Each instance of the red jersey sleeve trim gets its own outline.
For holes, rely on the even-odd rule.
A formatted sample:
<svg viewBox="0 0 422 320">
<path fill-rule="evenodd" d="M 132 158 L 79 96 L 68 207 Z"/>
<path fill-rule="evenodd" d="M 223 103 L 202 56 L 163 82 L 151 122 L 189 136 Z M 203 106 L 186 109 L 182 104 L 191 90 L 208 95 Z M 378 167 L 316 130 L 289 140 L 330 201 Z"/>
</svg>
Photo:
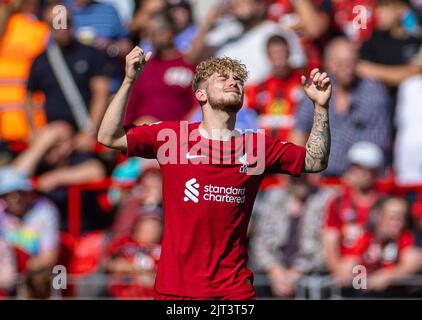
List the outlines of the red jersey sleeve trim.
<svg viewBox="0 0 422 320">
<path fill-rule="evenodd" d="M 136 141 L 135 131 L 134 129 L 136 126 L 132 124 L 128 125 L 125 125 L 124 127 L 127 143 L 127 149 L 125 154 L 125 152 L 121 152 L 126 156 L 134 156 L 136 153 L 137 144 Z"/>
<path fill-rule="evenodd" d="M 298 146 L 297 145 L 298 150 L 297 148 L 298 153 L 297 162 L 294 167 L 295 168 L 292 172 L 292 175 L 295 176 L 300 176 L 304 171 L 305 166 L 306 150 L 304 147 Z"/>
</svg>

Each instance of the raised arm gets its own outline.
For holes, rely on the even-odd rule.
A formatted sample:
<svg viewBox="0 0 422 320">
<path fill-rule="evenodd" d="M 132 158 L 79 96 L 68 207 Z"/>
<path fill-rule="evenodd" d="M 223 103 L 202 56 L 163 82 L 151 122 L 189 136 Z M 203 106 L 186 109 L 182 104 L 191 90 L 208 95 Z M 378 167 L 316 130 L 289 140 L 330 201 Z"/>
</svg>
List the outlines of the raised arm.
<svg viewBox="0 0 422 320">
<path fill-rule="evenodd" d="M 395 65 L 393 66 L 380 64 L 365 60 L 361 60 L 357 66 L 357 72 L 359 76 L 363 77 L 372 78 L 382 82 L 386 85 L 391 87 L 395 87 L 399 86 L 402 81 L 412 76 L 417 75 L 422 73 L 422 66 L 418 64 Z"/>
<path fill-rule="evenodd" d="M 142 70 L 145 64 L 151 58 L 151 52 L 149 52 L 144 56 L 142 48 L 136 47 L 126 56 L 126 73 L 124 81 L 108 107 L 101 123 L 97 136 L 98 142 L 109 148 L 120 150 L 126 153 L 127 143 L 123 125 L 128 101 L 132 87 L 137 77 Z"/>
<path fill-rule="evenodd" d="M 306 144 L 306 155 L 304 172 L 313 173 L 322 171 L 327 168 L 329 156 L 331 140 L 329 122 L 329 112 L 328 114 L 329 101 L 331 96 L 332 86 L 327 73 L 320 73 L 318 69 L 312 69 L 310 76 L 310 81 L 307 82 L 306 77 L 302 76 L 301 80 L 306 94 L 312 101 L 314 104 L 314 120 L 312 129 Z"/>
</svg>

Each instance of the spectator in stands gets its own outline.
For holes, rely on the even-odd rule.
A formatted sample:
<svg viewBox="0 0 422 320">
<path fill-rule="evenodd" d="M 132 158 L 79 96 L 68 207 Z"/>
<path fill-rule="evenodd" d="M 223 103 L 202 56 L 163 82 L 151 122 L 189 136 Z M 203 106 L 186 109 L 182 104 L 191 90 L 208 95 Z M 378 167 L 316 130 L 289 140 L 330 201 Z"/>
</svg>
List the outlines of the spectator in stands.
<svg viewBox="0 0 422 320">
<path fill-rule="evenodd" d="M 68 14 L 67 28 L 61 29 L 53 26 L 54 14 L 51 5 L 45 12 L 45 18 L 50 27 L 52 38 L 65 62 L 74 81 L 85 106 L 81 106 L 87 114 L 87 119 L 78 120 L 83 114 L 78 110 L 74 111 L 70 101 L 78 93 L 66 93 L 63 88 L 62 81 L 56 75 L 54 65 L 58 64 L 60 69 L 65 68 L 58 63 L 60 57 L 52 58 L 51 43 L 49 48 L 36 58 L 32 65 L 27 86 L 27 95 L 25 107 L 27 112 L 29 122 L 35 132 L 35 127 L 31 122 L 33 107 L 31 102 L 35 92 L 43 92 L 46 98 L 45 109 L 48 124 L 58 121 L 64 121 L 71 125 L 76 132 L 75 141 L 77 149 L 84 151 L 90 151 L 95 146 L 97 129 L 107 106 L 110 89 L 109 74 L 106 69 L 107 65 L 104 55 L 97 49 L 82 44 L 72 37 L 72 20 Z M 53 59 L 57 62 L 52 63 Z"/>
<path fill-rule="evenodd" d="M 139 45 L 146 53 L 148 48 L 152 49 L 150 44 L 148 38 L 147 30 L 150 23 L 151 18 L 156 14 L 165 11 L 167 5 L 166 0 L 138 0 L 138 8 L 135 13 L 129 25 L 129 30 L 134 39 L 134 43 L 140 43 Z"/>
<path fill-rule="evenodd" d="M 269 60 L 271 64 L 272 72 L 270 76 L 263 82 L 257 85 L 248 86 L 245 88 L 246 102 L 246 106 L 255 110 L 259 115 L 259 127 L 267 129 L 269 134 L 286 141 L 290 138 L 290 134 L 294 124 L 294 115 L 297 104 L 303 97 L 300 80 L 301 73 L 297 70 L 290 68 L 289 61 L 290 52 L 288 43 L 286 39 L 279 35 L 272 35 L 267 42 L 267 52 Z"/>
<path fill-rule="evenodd" d="M 331 150 L 328 168 L 323 173 L 328 176 L 341 176 L 347 168 L 347 151 L 356 141 L 370 141 L 381 147 L 384 153 L 388 154 L 392 144 L 392 134 L 390 122 L 390 102 L 387 90 L 380 82 L 366 78 L 360 78 L 356 76 L 357 51 L 350 41 L 343 37 L 332 40 L 326 49 L 324 62 L 333 82 L 333 92 L 330 110 L 330 124 L 332 132 Z M 296 110 L 296 120 L 295 129 L 292 140 L 298 144 L 304 145 L 313 123 L 312 114 L 312 105 L 304 98 Z"/>
<path fill-rule="evenodd" d="M 349 166 L 342 178 L 343 190 L 329 202 L 325 217 L 323 236 L 323 246 L 326 263 L 329 270 L 337 283 L 342 284 L 347 283 L 350 279 L 350 275 L 348 266 L 342 264 L 342 258 L 354 250 L 361 237 L 366 232 L 366 227 L 369 221 L 370 211 L 377 201 L 381 198 L 381 194 L 375 189 L 375 184 L 378 172 L 383 163 L 383 155 L 381 149 L 373 143 L 367 142 L 358 142 L 351 147 L 347 154 L 347 159 Z"/>
<path fill-rule="evenodd" d="M 142 167 L 142 173 L 134 188 L 127 193 L 126 194 L 121 192 L 119 202 L 120 206 L 112 228 L 113 237 L 125 236 L 129 234 L 135 221 L 139 215 L 151 213 L 162 214 L 162 181 L 160 169 L 157 162 L 154 160 L 150 160 Z"/>
<path fill-rule="evenodd" d="M 167 10 L 168 10 L 170 17 L 176 33 L 174 40 L 176 48 L 181 52 L 185 53 L 190 52 L 193 41 L 196 36 L 197 32 L 197 27 L 193 20 L 193 15 L 191 5 L 188 0 L 168 0 Z"/>
<path fill-rule="evenodd" d="M 264 191 L 256 210 L 257 220 L 254 225 L 251 243 L 251 258 L 257 268 L 265 273 L 270 281 L 272 295 L 276 297 L 290 297 L 294 294 L 298 281 L 303 274 L 323 272 L 325 268 L 322 254 L 321 235 L 323 216 L 327 202 L 334 194 L 334 189 L 318 189 L 319 176 L 306 175 L 300 178 L 291 178 L 287 186 L 271 188 Z"/>
<path fill-rule="evenodd" d="M 422 184 L 422 127 L 419 120 L 422 116 L 422 109 L 419 102 L 422 101 L 422 74 L 405 79 L 399 86 L 397 97 L 397 103 L 394 122 L 397 130 L 395 139 L 393 159 L 394 170 L 397 183 L 403 185 Z"/>
<path fill-rule="evenodd" d="M 103 163 L 95 156 L 89 153 L 78 152 L 75 148 L 74 139 L 73 140 L 74 133 L 71 127 L 66 123 L 56 121 L 45 128 L 35 141 L 30 147 L 16 157 L 12 164 L 15 169 L 32 177 L 37 176 L 37 189 L 47 194 L 55 203 L 59 208 L 63 218 L 67 216 L 68 202 L 74 199 L 68 199 L 68 192 L 67 188 L 69 185 L 80 184 L 93 181 L 104 178 L 106 172 Z M 87 193 L 82 195 L 82 202 L 84 215 L 82 217 L 82 226 L 83 230 L 91 230 L 101 224 L 106 217 L 103 217 L 97 205 L 95 197 L 95 193 Z M 64 224 L 67 220 L 63 219 Z"/>
<path fill-rule="evenodd" d="M 59 218 L 57 208 L 48 200 L 33 193 L 31 183 L 22 172 L 18 171 L 11 167 L 6 167 L 0 171 L 0 194 L 1 200 L 5 202 L 5 206 L 0 213 L 0 233 L 3 238 L 20 253 L 19 266 L 19 271 L 32 275 L 37 274 L 37 278 L 40 286 L 45 282 L 49 283 L 51 274 L 51 269 L 57 262 L 59 246 Z"/>
<path fill-rule="evenodd" d="M 74 32 L 77 39 L 86 44 L 92 45 L 107 52 L 111 56 L 117 56 L 124 57 L 130 51 L 131 47 L 130 41 L 128 41 L 128 31 L 122 23 L 119 16 L 113 6 L 105 3 L 101 3 L 90 0 L 65 0 L 64 2 L 72 14 L 74 22 Z"/>
<path fill-rule="evenodd" d="M 165 4 L 159 1 L 153 5 L 148 5 L 148 1 L 144 1 L 140 10 L 141 14 L 137 19 L 146 19 L 149 21 L 156 13 L 160 12 L 167 13 L 173 27 L 174 35 L 173 43 L 175 48 L 182 53 L 189 53 L 193 42 L 197 33 L 197 27 L 194 23 L 192 9 L 189 1 L 185 0 L 170 0 Z M 142 24 L 144 32 L 139 45 L 145 52 L 151 51 L 154 55 L 155 49 L 152 44 L 148 34 L 149 23 L 143 20 Z"/>
<path fill-rule="evenodd" d="M 136 4 L 135 5 L 135 1 L 131 0 L 96 0 L 96 2 L 106 3 L 112 5 L 115 9 L 119 16 L 120 20 L 121 20 L 123 25 L 127 28 L 133 16 Z"/>
<path fill-rule="evenodd" d="M 196 104 L 191 87 L 191 83 L 194 75 L 194 66 L 188 62 L 185 58 L 174 46 L 174 30 L 167 14 L 163 13 L 159 13 L 152 16 L 147 32 L 156 51 L 156 55 L 150 60 L 143 71 L 149 81 L 138 79 L 134 84 L 129 101 L 125 121 L 127 124 L 148 122 L 160 120 L 163 121 L 174 121 L 181 120 L 186 117 Z"/>
<path fill-rule="evenodd" d="M 343 35 L 359 46 L 365 41 L 369 39 L 371 36 L 375 26 L 375 9 L 377 0 L 337 0 L 335 1 L 331 1 L 331 9 L 330 11 L 332 27 L 334 29 L 334 33 Z"/>
<path fill-rule="evenodd" d="M 318 181 L 312 176 L 307 176 L 300 178 L 292 178 L 287 187 L 270 189 L 264 192 L 257 210 L 257 222 L 254 228 L 253 236 L 251 240 L 252 258 L 258 268 L 266 273 L 269 278 L 273 295 L 279 297 L 290 297 L 295 291 L 297 282 L 302 275 L 307 273 L 320 272 L 324 270 L 324 263 L 323 258 L 320 254 L 321 250 L 321 240 L 322 214 L 329 198 L 333 196 L 334 191 L 330 189 L 317 190 Z"/>
<path fill-rule="evenodd" d="M 278 22 L 282 28 L 289 29 L 295 32 L 299 37 L 306 54 L 308 61 L 308 68 L 311 69 L 321 67 L 323 49 L 327 42 L 333 35 L 333 28 L 330 27 L 332 1 L 326 0 L 302 0 L 298 1 L 282 0 L 275 0 L 269 9 L 268 15 L 270 19 Z"/>
<path fill-rule="evenodd" d="M 415 245 L 415 239 L 413 234 L 408 228 L 409 209 L 407 201 L 401 197 L 389 196 L 380 200 L 375 209 L 371 214 L 372 224 L 367 232 L 361 237 L 353 251 L 343 258 L 342 264 L 345 265 L 349 264 L 350 279 L 353 275 L 352 268 L 356 265 L 363 265 L 368 273 L 367 289 L 371 291 L 384 291 L 381 295 L 386 296 L 394 294 L 404 296 L 406 292 L 403 288 L 392 288 L 394 281 L 414 275 L 422 270 L 422 252 L 421 248 Z"/>
<path fill-rule="evenodd" d="M 9 296 L 13 291 L 16 281 L 17 275 L 16 258 L 12 247 L 0 234 L 0 298 Z"/>
<path fill-rule="evenodd" d="M 269 37 L 275 34 L 283 35 L 289 43 L 291 54 L 289 64 L 293 67 L 299 67 L 304 66 L 306 62 L 306 58 L 297 36 L 293 31 L 280 28 L 278 24 L 272 21 L 266 20 L 267 3 L 265 1 L 251 0 L 234 0 L 229 2 L 222 2 L 221 7 L 214 8 L 209 12 L 207 17 L 199 27 L 198 34 L 188 55 L 192 61 L 197 62 L 211 55 L 222 56 L 229 56 L 238 59 L 244 63 L 249 71 L 248 84 L 255 84 L 264 81 L 266 77 L 270 75 L 271 69 L 266 50 L 266 44 Z"/>
<path fill-rule="evenodd" d="M 408 34 L 402 24 L 403 17 L 408 8 L 404 0 L 377 0 L 375 14 L 375 18 L 377 22 L 376 29 L 373 33 L 371 38 L 362 45 L 358 67 L 358 74 L 363 77 L 369 77 L 381 81 L 388 86 L 395 88 L 405 79 L 411 76 L 422 73 L 422 61 L 418 61 L 414 59 L 422 44 L 422 37 Z M 392 96 L 396 93 L 393 89 Z"/>
<path fill-rule="evenodd" d="M 156 212 L 144 212 L 138 216 L 133 225 L 132 231 L 129 235 L 117 238 L 110 243 L 106 260 L 106 270 L 113 276 L 108 287 L 108 291 L 111 296 L 121 298 L 133 298 L 152 299 L 153 295 L 153 288 L 157 264 L 161 253 L 162 221 L 161 215 Z"/>
<path fill-rule="evenodd" d="M 64 2 L 69 9 L 73 17 L 73 27 L 76 38 L 81 42 L 87 45 L 91 45 L 101 50 L 106 53 L 112 67 L 112 85 L 111 89 L 113 93 L 117 90 L 122 81 L 123 69 L 122 59 L 129 53 L 132 48 L 132 44 L 129 38 L 128 31 L 121 21 L 119 16 L 113 6 L 105 3 L 101 3 L 91 0 L 65 0 Z"/>
<path fill-rule="evenodd" d="M 37 19 L 37 12 L 39 5 L 39 1 L 31 0 L 15 0 L 7 2 L 0 1 L 0 140 L 10 141 L 23 140 L 27 140 L 31 131 L 26 120 L 23 106 L 25 98 L 25 83 L 28 78 L 30 67 L 33 60 L 36 56 L 44 50 L 48 37 L 48 26 Z M 34 97 L 37 112 L 34 115 L 34 122 L 37 127 L 43 126 L 42 108 L 42 100 L 40 96 Z"/>
<path fill-rule="evenodd" d="M 72 128 L 66 123 L 57 121 L 45 128 L 34 143 L 27 149 L 23 152 L 19 154 L 12 164 L 16 169 L 26 173 L 29 176 L 37 176 L 37 186 L 40 191 L 49 192 L 59 187 L 69 185 L 81 183 L 103 178 L 105 173 L 102 163 L 89 153 L 78 152 L 75 148 Z"/>
</svg>

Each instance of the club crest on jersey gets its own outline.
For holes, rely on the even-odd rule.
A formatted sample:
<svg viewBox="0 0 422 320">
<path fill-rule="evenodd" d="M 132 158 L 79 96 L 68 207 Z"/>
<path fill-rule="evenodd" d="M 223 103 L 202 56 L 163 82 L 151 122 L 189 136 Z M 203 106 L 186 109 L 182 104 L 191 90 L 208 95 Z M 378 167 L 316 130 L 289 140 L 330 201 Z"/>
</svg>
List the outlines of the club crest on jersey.
<svg viewBox="0 0 422 320">
<path fill-rule="evenodd" d="M 249 164 L 247 160 L 247 157 L 246 152 L 244 155 L 238 158 L 238 160 L 242 165 L 239 170 L 240 173 L 248 173 L 249 169 Z"/>
</svg>

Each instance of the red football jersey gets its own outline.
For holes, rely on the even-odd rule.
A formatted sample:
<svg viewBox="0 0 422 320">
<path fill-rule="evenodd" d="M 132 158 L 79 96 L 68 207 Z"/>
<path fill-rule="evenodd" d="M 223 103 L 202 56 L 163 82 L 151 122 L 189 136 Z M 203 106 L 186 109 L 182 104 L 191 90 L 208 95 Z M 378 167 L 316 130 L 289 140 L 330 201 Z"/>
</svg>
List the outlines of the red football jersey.
<svg viewBox="0 0 422 320">
<path fill-rule="evenodd" d="M 348 255 L 355 250 L 355 247 L 360 239 L 366 231 L 366 228 L 369 221 L 369 216 L 373 203 L 367 204 L 355 203 L 349 191 L 345 190 L 344 192 L 332 199 L 328 205 L 324 223 L 324 228 L 332 228 L 337 229 L 340 233 L 340 252 L 342 256 Z M 379 198 L 375 197 L 374 203 Z"/>
<path fill-rule="evenodd" d="M 173 121 L 182 120 L 191 110 L 197 104 L 191 86 L 192 80 L 194 76 L 195 66 L 186 62 L 183 56 L 174 59 L 168 60 L 156 56 L 146 64 L 141 77 L 136 80 L 133 86 L 128 103 L 125 119 L 125 124 L 129 124 L 134 122 L 141 117 L 152 117 L 158 119 L 169 121 Z"/>
<path fill-rule="evenodd" d="M 107 255 L 111 258 L 118 258 L 123 259 L 137 267 L 139 270 L 143 270 L 146 274 L 142 275 L 137 275 L 113 274 L 108 284 L 108 291 L 110 295 L 116 298 L 126 298 L 149 299 L 153 298 L 153 285 L 149 283 L 150 279 L 155 275 L 157 263 L 158 263 L 161 251 L 161 246 L 158 244 L 141 244 L 137 242 L 132 238 L 127 236 L 119 238 L 111 242 L 108 248 Z M 144 279 L 148 276 L 148 280 Z"/>
<path fill-rule="evenodd" d="M 253 276 L 247 265 L 248 261 L 247 246 L 247 229 L 254 201 L 261 182 L 267 172 L 300 175 L 303 169 L 306 151 L 303 147 L 268 137 L 260 133 L 246 133 L 233 138 L 229 141 L 208 140 L 198 133 L 199 122 L 190 124 L 184 122 L 161 122 L 147 125 L 126 127 L 128 155 L 159 159 L 163 180 L 164 231 L 162 246 L 162 254 L 159 262 L 155 286 L 158 293 L 191 297 L 214 297 L 244 292 L 253 291 Z M 170 156 L 176 151 L 177 163 L 163 163 L 163 157 Z M 187 138 L 196 133 L 196 139 Z M 263 163 L 263 172 L 261 172 L 259 163 Z M 254 160 L 251 154 L 258 155 Z"/>
<path fill-rule="evenodd" d="M 297 105 L 304 96 L 300 81 L 301 73 L 298 71 L 293 71 L 287 79 L 282 79 L 272 76 L 268 78 L 261 84 L 249 86 L 245 88 L 246 103 L 248 107 L 254 109 L 259 115 L 259 127 L 267 130 L 268 135 L 282 139 L 287 140 L 294 126 L 294 115 Z"/>
<path fill-rule="evenodd" d="M 356 246 L 350 255 L 359 257 L 366 268 L 370 272 L 383 268 L 390 268 L 398 263 L 400 259 L 400 257 L 404 250 L 414 245 L 414 237 L 412 232 L 406 230 L 402 232 L 398 238 L 387 241 L 381 241 L 371 232 L 367 232 L 358 242 Z"/>
</svg>

